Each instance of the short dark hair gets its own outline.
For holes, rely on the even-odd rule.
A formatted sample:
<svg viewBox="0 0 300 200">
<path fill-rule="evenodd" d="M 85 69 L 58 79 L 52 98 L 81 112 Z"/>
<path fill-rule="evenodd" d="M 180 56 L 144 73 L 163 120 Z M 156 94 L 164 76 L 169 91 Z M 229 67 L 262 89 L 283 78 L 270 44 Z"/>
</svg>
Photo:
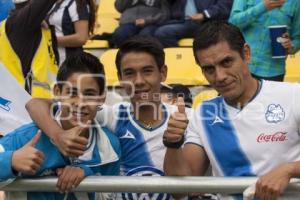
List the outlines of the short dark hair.
<svg viewBox="0 0 300 200">
<path fill-rule="evenodd" d="M 100 76 L 99 78 L 95 76 L 95 80 L 96 80 L 100 90 L 100 94 L 104 93 L 105 87 L 105 74 L 103 65 L 99 60 L 99 59 L 91 54 L 84 52 L 78 52 L 68 56 L 59 69 L 56 80 L 57 80 L 58 86 L 61 90 L 63 85 L 61 83 L 67 80 L 72 74 L 77 73 L 87 73 L 94 74 Z"/>
<path fill-rule="evenodd" d="M 191 92 L 187 86 L 180 84 L 176 84 L 172 86 L 172 92 L 174 96 L 175 94 L 176 98 L 179 97 L 183 97 L 184 99 L 185 104 L 186 102 L 186 107 L 191 107 L 191 106 L 193 102 L 192 96 Z"/>
<path fill-rule="evenodd" d="M 193 44 L 193 50 L 195 59 L 198 64 L 200 64 L 199 63 L 196 56 L 196 52 L 200 50 L 208 48 L 211 46 L 223 41 L 228 43 L 231 49 L 236 51 L 240 54 L 243 59 L 244 57 L 243 48 L 245 44 L 246 43 L 243 35 L 239 29 L 239 28 L 228 22 L 220 20 L 211 20 L 205 23 L 196 31 Z"/>
<path fill-rule="evenodd" d="M 153 56 L 159 68 L 160 71 L 161 67 L 165 65 L 165 55 L 162 44 L 155 38 L 148 36 L 135 36 L 131 38 L 122 43 L 117 53 L 115 62 L 117 69 L 118 74 L 120 77 L 121 73 L 121 61 L 125 54 L 132 52 L 144 52 L 149 54 Z"/>
</svg>

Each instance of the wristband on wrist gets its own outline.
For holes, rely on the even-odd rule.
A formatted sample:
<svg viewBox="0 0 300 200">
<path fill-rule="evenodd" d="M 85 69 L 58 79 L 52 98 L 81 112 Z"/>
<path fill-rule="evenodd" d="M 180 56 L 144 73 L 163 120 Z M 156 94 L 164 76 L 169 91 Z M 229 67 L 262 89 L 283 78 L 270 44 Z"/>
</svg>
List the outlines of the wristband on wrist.
<svg viewBox="0 0 300 200">
<path fill-rule="evenodd" d="M 180 140 L 175 142 L 172 142 L 168 141 L 166 137 L 164 135 L 163 138 L 163 143 L 165 147 L 169 148 L 178 149 L 183 145 L 184 141 L 184 136 L 182 136 Z"/>
</svg>

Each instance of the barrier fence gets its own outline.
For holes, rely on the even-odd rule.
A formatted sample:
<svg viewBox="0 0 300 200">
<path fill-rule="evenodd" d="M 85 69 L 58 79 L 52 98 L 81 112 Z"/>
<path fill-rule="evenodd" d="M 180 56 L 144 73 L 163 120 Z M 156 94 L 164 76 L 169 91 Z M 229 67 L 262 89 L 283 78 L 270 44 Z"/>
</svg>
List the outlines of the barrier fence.
<svg viewBox="0 0 300 200">
<path fill-rule="evenodd" d="M 143 193 L 158 192 L 183 193 L 199 192 L 200 193 L 219 193 L 226 194 L 241 193 L 248 187 L 256 182 L 257 178 L 253 177 L 141 177 L 109 176 L 86 177 L 81 183 L 74 191 L 87 192 L 133 192 L 138 193 L 145 192 Z M 57 177 L 47 177 L 45 178 L 23 179 L 18 179 L 2 188 L 3 191 L 32 191 L 47 192 L 56 191 L 56 187 Z M 285 193 L 285 194 L 292 193 L 299 193 L 299 199 L 300 197 L 300 179 L 292 179 Z"/>
</svg>

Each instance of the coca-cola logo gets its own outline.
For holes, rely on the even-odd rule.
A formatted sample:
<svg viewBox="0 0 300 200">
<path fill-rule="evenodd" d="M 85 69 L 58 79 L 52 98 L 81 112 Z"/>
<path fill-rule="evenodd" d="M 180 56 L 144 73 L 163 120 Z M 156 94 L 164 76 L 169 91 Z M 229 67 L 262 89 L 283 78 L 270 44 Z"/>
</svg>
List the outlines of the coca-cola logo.
<svg viewBox="0 0 300 200">
<path fill-rule="evenodd" d="M 257 141 L 258 143 L 267 142 L 282 142 L 288 140 L 287 136 L 287 132 L 277 132 L 273 134 L 267 134 L 263 133 L 261 134 L 257 137 Z"/>
</svg>

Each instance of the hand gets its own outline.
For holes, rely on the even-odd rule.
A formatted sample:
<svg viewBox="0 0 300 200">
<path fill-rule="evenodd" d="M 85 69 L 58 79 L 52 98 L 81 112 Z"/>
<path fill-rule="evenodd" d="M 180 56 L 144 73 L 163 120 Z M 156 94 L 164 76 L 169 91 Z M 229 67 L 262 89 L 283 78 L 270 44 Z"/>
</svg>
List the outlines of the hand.
<svg viewBox="0 0 300 200">
<path fill-rule="evenodd" d="M 267 10 L 270 10 L 281 7 L 285 2 L 285 0 L 264 0 L 265 8 L 266 6 Z"/>
<path fill-rule="evenodd" d="M 184 99 L 181 97 L 179 97 L 177 101 L 178 112 L 173 113 L 169 120 L 167 129 L 164 134 L 164 138 L 165 136 L 169 142 L 176 142 L 180 140 L 184 135 L 188 122 L 187 116 L 185 112 L 185 106 Z"/>
<path fill-rule="evenodd" d="M 62 154 L 69 157 L 77 157 L 83 155 L 85 149 L 87 144 L 88 144 L 88 139 L 80 135 L 82 132 L 89 128 L 90 124 L 90 122 L 88 122 L 88 124 L 84 126 L 79 126 L 73 127 L 73 128 L 62 132 L 57 135 L 59 136 L 55 139 L 54 143 L 55 143 Z"/>
<path fill-rule="evenodd" d="M 288 33 L 287 32 L 283 34 L 282 37 L 282 43 L 281 41 L 282 46 L 286 49 L 289 54 L 291 54 L 293 52 L 293 48 L 294 48 L 291 41 Z"/>
<path fill-rule="evenodd" d="M 57 185 L 56 186 L 59 192 L 63 193 L 68 192 L 73 189 L 76 188 L 85 177 L 85 175 L 84 170 L 79 167 L 71 166 L 67 166 L 64 168 L 60 168 L 56 170 L 58 177 Z"/>
<path fill-rule="evenodd" d="M 30 175 L 32 175 L 36 174 L 42 165 L 44 160 L 44 154 L 40 151 L 38 150 L 34 147 L 37 143 L 41 136 L 41 132 L 42 131 L 38 130 L 37 134 L 26 144 L 21 148 L 20 149 L 15 151 L 12 156 L 12 167 L 15 171 Z"/>
<path fill-rule="evenodd" d="M 191 15 L 191 20 L 195 22 L 200 23 L 204 20 L 204 14 L 200 13 L 197 14 L 192 16 Z"/>
<path fill-rule="evenodd" d="M 287 164 L 284 164 L 279 166 L 272 170 L 264 176 L 260 177 L 256 183 L 255 195 L 260 199 L 267 200 L 276 200 L 280 194 L 282 194 L 288 185 L 290 180 L 292 176 L 293 169 L 291 163 Z"/>
<path fill-rule="evenodd" d="M 139 27 L 141 27 L 145 26 L 145 19 L 138 19 L 135 21 L 135 25 Z"/>
</svg>

